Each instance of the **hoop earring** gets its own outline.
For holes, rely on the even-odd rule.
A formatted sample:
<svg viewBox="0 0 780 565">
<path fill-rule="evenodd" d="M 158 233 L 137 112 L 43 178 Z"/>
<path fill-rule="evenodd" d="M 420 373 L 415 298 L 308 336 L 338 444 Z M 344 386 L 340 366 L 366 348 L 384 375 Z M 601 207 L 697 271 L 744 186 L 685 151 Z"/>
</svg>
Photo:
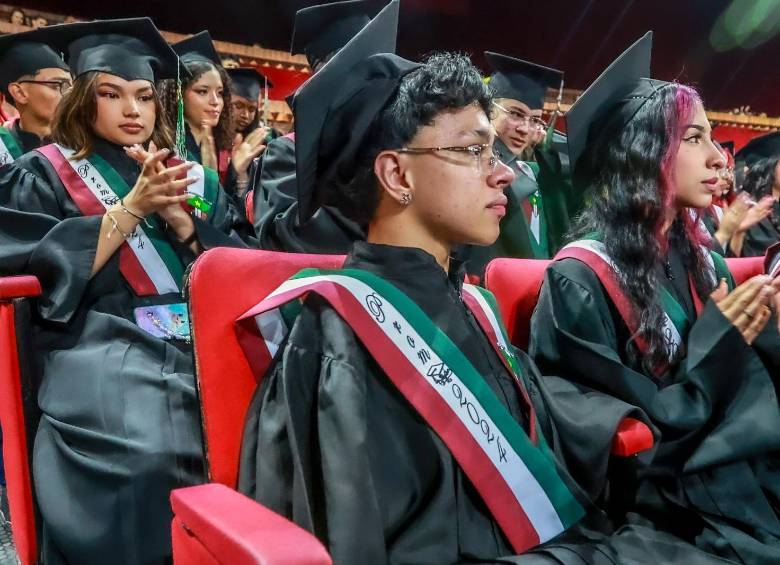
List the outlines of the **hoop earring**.
<svg viewBox="0 0 780 565">
<path fill-rule="evenodd" d="M 403 193 L 401 197 L 401 201 L 400 202 L 403 206 L 407 206 L 411 201 L 413 196 L 409 193 Z"/>
</svg>

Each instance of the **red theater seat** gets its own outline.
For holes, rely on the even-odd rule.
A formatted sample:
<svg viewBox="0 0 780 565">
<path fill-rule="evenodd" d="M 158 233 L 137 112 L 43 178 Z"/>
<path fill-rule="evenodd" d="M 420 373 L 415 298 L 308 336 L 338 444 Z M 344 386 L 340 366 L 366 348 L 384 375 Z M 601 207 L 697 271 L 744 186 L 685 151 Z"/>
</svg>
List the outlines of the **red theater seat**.
<svg viewBox="0 0 780 565">
<path fill-rule="evenodd" d="M 30 412 L 38 412 L 29 405 L 35 406 L 36 397 L 29 387 L 28 371 L 29 365 L 19 360 L 25 358 L 22 335 L 29 326 L 23 319 L 26 306 L 22 299 L 40 295 L 41 287 L 36 277 L 30 276 L 0 277 L 0 422 L 3 434 L 3 453 L 12 532 L 17 554 L 22 565 L 30 565 L 38 562 L 35 508 L 32 490 L 30 467 L 31 441 L 35 431 Z"/>
<path fill-rule="evenodd" d="M 198 258 L 191 271 L 188 289 L 196 367 L 202 414 L 209 479 L 224 486 L 210 484 L 172 492 L 174 558 L 176 565 L 259 563 L 270 565 L 293 563 L 330 564 L 327 553 L 318 540 L 291 522 L 232 490 L 236 487 L 241 440 L 246 412 L 256 387 L 256 382 L 236 337 L 234 326 L 235 320 L 292 275 L 305 267 L 338 268 L 343 264 L 344 256 L 311 255 L 222 248 L 208 251 Z"/>
</svg>

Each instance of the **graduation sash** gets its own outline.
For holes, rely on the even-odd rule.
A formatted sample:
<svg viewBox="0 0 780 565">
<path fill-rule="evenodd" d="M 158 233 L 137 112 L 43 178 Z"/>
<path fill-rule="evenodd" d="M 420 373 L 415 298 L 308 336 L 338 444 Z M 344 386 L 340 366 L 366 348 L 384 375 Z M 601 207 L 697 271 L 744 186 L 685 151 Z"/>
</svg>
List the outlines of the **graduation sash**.
<svg viewBox="0 0 780 565">
<path fill-rule="evenodd" d="M 131 238 L 119 247 L 119 263 L 121 273 L 137 295 L 146 296 L 180 292 L 183 278 L 184 266 L 165 235 L 157 216 L 149 216 L 135 228 Z M 103 215 L 105 211 L 127 195 L 131 189 L 118 173 L 98 155 L 94 154 L 88 159 L 72 159 L 73 151 L 55 143 L 36 149 L 49 160 L 71 198 L 84 216 Z"/>
<path fill-rule="evenodd" d="M 524 209 L 528 224 L 529 238 L 534 258 L 547 259 L 549 255 L 547 241 L 547 235 L 546 218 L 543 208 L 543 201 L 540 189 L 538 189 L 522 201 L 521 205 Z M 517 160 L 515 162 L 518 169 L 538 185 L 539 164 L 533 162 L 529 162 Z"/>
<path fill-rule="evenodd" d="M 603 243 L 593 239 L 583 239 L 564 246 L 554 259 L 574 258 L 588 265 L 596 274 L 629 330 L 634 337 L 637 345 L 642 353 L 647 353 L 648 347 L 646 340 L 636 335 L 639 327 L 639 315 L 633 304 L 625 294 L 619 284 L 619 270 L 608 254 Z M 664 322 L 662 330 L 665 339 L 669 363 L 675 360 L 692 324 L 684 309 L 669 291 L 663 285 L 660 290 L 661 305 L 664 311 Z M 718 277 L 724 277 L 730 282 L 729 270 L 721 256 L 704 248 L 709 267 L 709 274 L 713 283 L 717 283 Z M 688 279 L 697 315 L 703 310 L 703 304 L 694 287 L 692 279 Z"/>
<path fill-rule="evenodd" d="M 0 166 L 11 163 L 12 162 L 23 154 L 23 150 L 12 133 L 10 128 L 13 127 L 13 121 L 7 122 L 0 126 Z"/>
<path fill-rule="evenodd" d="M 515 381 L 529 409 L 531 433 L 526 434 L 466 357 L 408 296 L 380 277 L 362 270 L 350 269 L 328 271 L 305 269 L 284 283 L 239 319 L 236 333 L 258 378 L 270 367 L 270 358 L 282 344 L 291 318 L 279 308 L 312 291 L 325 298 L 349 325 L 398 389 L 444 442 L 482 497 L 493 516 L 517 552 L 521 553 L 558 535 L 580 519 L 585 512 L 558 474 L 553 457 L 539 429 L 530 400 L 519 378 L 519 367 L 510 347 L 493 298 L 488 291 L 464 284 L 463 297 Z"/>
</svg>

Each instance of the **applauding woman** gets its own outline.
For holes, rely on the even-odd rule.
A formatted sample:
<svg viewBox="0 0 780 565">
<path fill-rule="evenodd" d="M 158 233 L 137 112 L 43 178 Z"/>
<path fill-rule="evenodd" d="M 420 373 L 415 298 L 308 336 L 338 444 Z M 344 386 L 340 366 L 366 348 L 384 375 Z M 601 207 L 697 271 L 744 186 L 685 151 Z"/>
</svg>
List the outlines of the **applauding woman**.
<svg viewBox="0 0 780 565">
<path fill-rule="evenodd" d="M 652 467 L 643 475 L 634 509 L 660 528 L 675 532 L 706 551 L 740 563 L 777 562 L 780 557 L 780 520 L 776 503 L 780 494 L 777 452 L 780 447 L 780 414 L 772 375 L 757 347 L 758 334 L 774 331 L 769 306 L 777 290 L 769 277 L 756 277 L 735 288 L 724 260 L 701 245 L 706 236 L 689 210 L 709 207 L 725 160 L 711 140 L 711 129 L 698 94 L 687 86 L 649 79 L 651 38 L 649 34 L 624 53 L 577 102 L 567 116 L 570 150 L 576 182 L 589 190 L 590 205 L 579 220 L 578 240 L 565 247 L 548 269 L 532 324 L 530 353 L 541 368 L 644 409 L 662 435 Z"/>
<path fill-rule="evenodd" d="M 4 273 L 29 273 L 39 277 L 43 289 L 36 322 L 35 358 L 43 365 L 39 402 L 42 413 L 33 459 L 35 487 L 43 521 L 43 554 L 46 562 L 91 563 L 163 563 L 170 554 L 170 512 L 168 500 L 170 489 L 199 482 L 204 478 L 199 416 L 194 382 L 187 310 L 181 295 L 184 269 L 202 249 L 225 242 L 226 196 L 220 191 L 207 211 L 188 206 L 203 187 L 199 179 L 188 174 L 193 163 L 165 166 L 173 145 L 172 132 L 154 87 L 155 79 L 176 77 L 177 58 L 148 18 L 65 25 L 55 31 L 65 36 L 75 83 L 58 108 L 53 130 L 55 143 L 31 152 L 4 169 L 0 181 L 0 267 Z M 150 144 L 148 152 L 136 148 L 129 156 L 125 147 Z"/>
</svg>

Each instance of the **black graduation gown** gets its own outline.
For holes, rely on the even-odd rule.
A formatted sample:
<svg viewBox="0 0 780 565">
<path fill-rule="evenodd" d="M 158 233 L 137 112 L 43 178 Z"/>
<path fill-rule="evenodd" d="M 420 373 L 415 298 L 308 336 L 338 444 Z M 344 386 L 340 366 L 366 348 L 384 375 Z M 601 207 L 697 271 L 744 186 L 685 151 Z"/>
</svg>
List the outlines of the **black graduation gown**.
<svg viewBox="0 0 780 565">
<path fill-rule="evenodd" d="M 765 255 L 767 249 L 772 245 L 780 241 L 780 228 L 780 201 L 776 201 L 773 206 L 772 214 L 772 218 L 766 218 L 750 229 L 746 234 L 742 251 L 742 256 L 761 256 Z"/>
<path fill-rule="evenodd" d="M 19 120 L 16 120 L 13 125 L 9 130 L 11 134 L 17 142 L 24 153 L 34 150 L 44 144 L 44 143 L 38 135 L 21 129 Z"/>
<path fill-rule="evenodd" d="M 158 563 L 171 553 L 169 490 L 204 481 L 201 429 L 190 345 L 169 343 L 146 333 L 135 324 L 133 312 L 137 306 L 182 302 L 180 294 L 144 298 L 136 295 L 119 272 L 117 252 L 95 276 L 90 278 L 102 217 L 82 216 L 47 160 L 34 150 L 0 171 L 0 271 L 4 274 L 34 273 L 41 281 L 43 293 L 37 303 L 37 318 L 34 325 L 34 357 L 43 365 L 39 401 L 42 417 L 35 441 L 33 460 L 35 490 L 43 521 L 42 551 L 46 564 Z M 228 226 L 226 197 L 221 190 L 207 221 L 194 218 L 199 240 L 205 248 L 231 243 L 224 233 Z M 95 150 L 132 186 L 138 174 L 138 166 L 117 146 L 98 140 Z M 170 237 L 172 245 L 185 264 L 194 258 L 193 253 Z"/>
<path fill-rule="evenodd" d="M 238 489 L 317 535 L 329 549 L 336 564 L 495 562 L 618 563 L 618 554 L 636 555 L 638 562 L 657 563 L 661 555 L 667 562 L 708 563 L 710 557 L 670 536 L 659 535 L 639 525 L 626 526 L 620 534 L 606 540 L 603 516 L 586 501 L 590 513 L 585 521 L 535 551 L 516 557 L 485 505 L 444 444 L 387 378 L 350 328 L 326 302 L 314 295 L 307 298 L 289 337 L 255 395 L 247 415 Z M 431 256 L 420 250 L 356 242 L 345 266 L 368 270 L 388 280 L 412 298 L 468 357 L 510 413 L 527 429 L 528 416 L 509 375 L 459 295 L 463 272 L 456 269 L 448 277 Z M 524 379 L 550 445 L 572 473 L 558 469 L 582 500 L 603 495 L 610 445 L 617 423 L 627 416 L 644 417 L 620 401 L 597 394 L 582 394 L 568 382 L 551 377 L 543 383 L 529 358 L 519 354 Z M 583 485 L 587 493 L 573 485 L 572 476 Z"/>
<path fill-rule="evenodd" d="M 290 137 L 282 136 L 271 141 L 265 151 L 261 165 L 259 187 L 255 188 L 254 201 L 254 226 L 256 236 L 262 249 L 303 253 L 346 254 L 354 241 L 365 239 L 364 230 L 332 207 L 321 207 L 306 223 L 301 224 L 298 219 L 298 204 L 295 157 L 295 143 Z"/>
<path fill-rule="evenodd" d="M 777 514 L 780 497 L 780 458 L 780 411 L 772 378 L 760 358 L 710 300 L 685 337 L 687 355 L 673 374 L 656 381 L 643 372 L 634 343 L 629 344 L 629 331 L 593 271 L 579 260 L 566 259 L 552 263 L 546 274 L 532 322 L 529 352 L 542 372 L 558 374 L 572 381 L 614 396 L 644 410 L 661 432 L 661 444 L 643 478 L 634 509 L 660 526 L 696 544 L 705 551 L 744 563 L 767 563 L 780 561 L 780 521 Z M 677 252 L 669 254 L 675 281 L 662 280 L 688 313 L 689 319 L 695 319 L 693 300 L 688 289 L 686 272 Z"/>
</svg>

